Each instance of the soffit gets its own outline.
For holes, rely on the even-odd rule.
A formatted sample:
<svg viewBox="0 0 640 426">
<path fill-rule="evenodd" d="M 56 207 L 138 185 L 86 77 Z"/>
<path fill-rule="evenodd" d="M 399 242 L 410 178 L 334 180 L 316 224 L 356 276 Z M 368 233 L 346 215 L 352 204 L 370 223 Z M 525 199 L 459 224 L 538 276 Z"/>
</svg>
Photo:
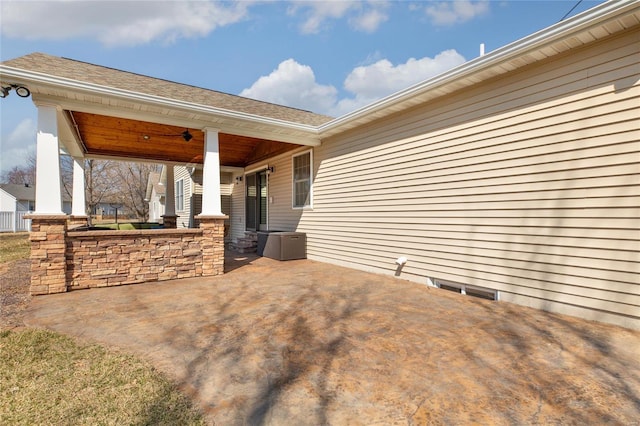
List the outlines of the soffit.
<svg viewBox="0 0 640 426">
<path fill-rule="evenodd" d="M 199 164 L 203 164 L 204 141 L 205 133 L 201 130 L 170 125 L 76 111 L 68 113 L 72 122 L 77 129 L 77 138 L 81 143 L 85 156 L 119 158 L 140 159 L 149 161 Z M 220 162 L 221 166 L 244 167 L 269 157 L 283 153 L 299 147 L 298 145 L 225 133 L 218 133 Z M 189 142 L 185 141 L 181 134 L 187 129 L 193 137 Z"/>
</svg>

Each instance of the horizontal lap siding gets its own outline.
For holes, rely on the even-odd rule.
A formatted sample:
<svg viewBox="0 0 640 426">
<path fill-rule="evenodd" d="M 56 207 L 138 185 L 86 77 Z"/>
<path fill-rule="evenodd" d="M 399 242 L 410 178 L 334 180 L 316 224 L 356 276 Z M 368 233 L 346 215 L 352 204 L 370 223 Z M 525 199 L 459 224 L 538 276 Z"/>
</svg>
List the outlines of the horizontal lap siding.
<svg viewBox="0 0 640 426">
<path fill-rule="evenodd" d="M 307 232 L 309 258 L 390 274 L 396 273 L 394 260 L 401 255 L 410 258 L 400 276 L 425 283 L 428 276 L 498 289 L 503 300 L 640 328 L 640 94 L 639 31 L 633 31 L 555 60 L 518 72 L 343 136 L 326 141 L 314 151 L 314 209 L 303 214 L 296 229 Z M 290 191 L 290 171 L 282 174 L 281 191 Z"/>
<path fill-rule="evenodd" d="M 189 228 L 191 206 L 192 196 L 191 198 L 192 190 L 192 183 L 190 175 L 185 166 L 174 166 L 174 177 L 176 182 L 182 178 L 184 181 L 184 210 L 178 210 L 178 206 L 175 207 L 177 218 L 177 228 Z"/>
<path fill-rule="evenodd" d="M 307 151 L 309 149 L 305 147 L 270 160 L 269 165 L 273 165 L 275 172 L 268 177 L 269 181 L 269 195 L 271 202 L 268 206 L 269 222 L 268 220 L 269 229 L 273 230 L 290 231 L 296 231 L 303 210 L 292 208 L 292 156 L 298 153 Z"/>
<path fill-rule="evenodd" d="M 235 182 L 237 177 L 242 177 L 243 173 L 234 173 L 232 176 L 232 185 L 230 195 L 231 195 L 230 208 L 230 233 L 229 238 L 234 241 L 245 236 L 245 180 Z"/>
</svg>

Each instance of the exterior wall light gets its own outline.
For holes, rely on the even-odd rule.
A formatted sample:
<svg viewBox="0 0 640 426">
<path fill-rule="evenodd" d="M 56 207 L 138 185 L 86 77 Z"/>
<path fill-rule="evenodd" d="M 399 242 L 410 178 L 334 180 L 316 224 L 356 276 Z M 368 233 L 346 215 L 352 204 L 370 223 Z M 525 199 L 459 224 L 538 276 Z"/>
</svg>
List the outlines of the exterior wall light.
<svg viewBox="0 0 640 426">
<path fill-rule="evenodd" d="M 13 84 L 7 87 L 0 87 L 0 98 L 5 98 L 8 96 L 11 89 L 14 89 L 19 97 L 26 97 L 30 96 L 30 91 L 26 87 Z"/>
<path fill-rule="evenodd" d="M 275 167 L 273 166 L 269 166 L 271 167 L 267 167 L 265 171 L 267 175 L 269 175 L 273 173 L 274 173 L 275 169 Z"/>
<path fill-rule="evenodd" d="M 22 86 L 13 86 L 15 90 L 17 95 L 20 97 L 28 97 L 30 94 L 30 92 L 26 87 Z"/>
</svg>

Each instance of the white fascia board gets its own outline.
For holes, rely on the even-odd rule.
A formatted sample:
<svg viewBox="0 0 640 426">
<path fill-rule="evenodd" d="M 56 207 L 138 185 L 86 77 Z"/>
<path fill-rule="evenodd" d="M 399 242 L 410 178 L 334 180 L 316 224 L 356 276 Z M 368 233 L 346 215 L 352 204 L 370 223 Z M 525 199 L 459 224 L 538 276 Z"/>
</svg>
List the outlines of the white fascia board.
<svg viewBox="0 0 640 426">
<path fill-rule="evenodd" d="M 141 102 L 169 108 L 185 110 L 192 112 L 216 116 L 274 127 L 283 131 L 290 130 L 317 135 L 317 126 L 307 125 L 235 111 L 156 96 L 84 82 L 57 76 L 0 65 L 0 81 L 9 80 L 13 83 L 22 83 L 26 85 L 32 83 L 44 85 L 61 90 L 78 90 L 88 94 L 106 96 L 117 98 L 124 100 Z"/>
<path fill-rule="evenodd" d="M 337 118 L 319 126 L 318 129 L 322 137 L 340 132 L 342 127 L 346 127 L 377 112 L 381 112 L 393 106 L 440 87 L 446 86 L 487 69 L 521 56 L 563 39 L 566 39 L 574 35 L 594 28 L 619 17 L 640 10 L 640 2 L 636 0 L 613 0 L 597 6 L 571 18 L 553 25 L 493 51 L 485 55 L 471 60 L 451 70 L 433 78 L 419 83 L 399 92 L 390 95 L 380 100 Z"/>
</svg>

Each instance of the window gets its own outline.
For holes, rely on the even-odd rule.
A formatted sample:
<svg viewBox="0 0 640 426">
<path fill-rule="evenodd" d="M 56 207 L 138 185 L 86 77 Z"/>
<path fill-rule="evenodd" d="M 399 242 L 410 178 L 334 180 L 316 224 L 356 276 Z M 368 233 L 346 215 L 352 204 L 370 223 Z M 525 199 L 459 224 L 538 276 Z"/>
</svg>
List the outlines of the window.
<svg viewBox="0 0 640 426">
<path fill-rule="evenodd" d="M 312 151 L 308 151 L 301 154 L 296 155 L 292 157 L 293 169 L 292 196 L 292 202 L 293 208 L 297 208 L 312 207 L 312 179 L 311 175 L 312 155 Z"/>
<path fill-rule="evenodd" d="M 183 211 L 184 209 L 184 179 L 181 179 L 175 182 L 175 205 L 176 211 Z"/>
</svg>

